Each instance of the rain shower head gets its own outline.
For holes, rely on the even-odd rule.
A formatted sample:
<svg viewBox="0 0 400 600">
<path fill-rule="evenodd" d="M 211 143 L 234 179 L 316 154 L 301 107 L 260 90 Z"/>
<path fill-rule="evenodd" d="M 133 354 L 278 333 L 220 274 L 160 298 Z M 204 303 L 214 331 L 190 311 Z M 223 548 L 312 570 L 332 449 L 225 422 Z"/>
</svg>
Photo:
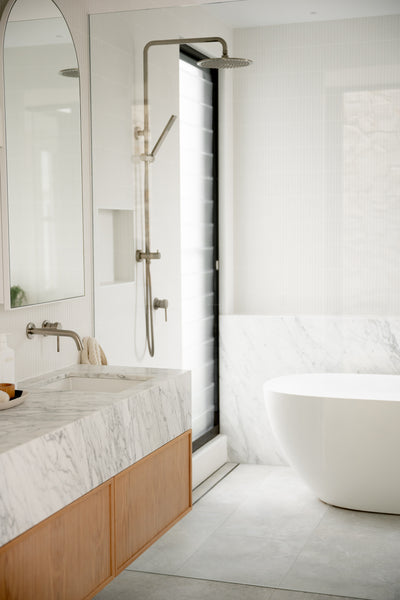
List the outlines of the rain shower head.
<svg viewBox="0 0 400 600">
<path fill-rule="evenodd" d="M 240 58 L 230 57 L 227 55 L 223 55 L 222 57 L 214 58 L 209 58 L 203 59 L 197 62 L 197 66 L 204 68 L 224 69 L 228 69 L 244 67 L 249 66 L 253 61 L 249 59 L 244 58 Z"/>
<path fill-rule="evenodd" d="M 79 69 L 75 67 L 73 68 L 69 68 L 63 69 L 59 71 L 59 75 L 66 77 L 73 78 L 79 78 Z"/>
</svg>

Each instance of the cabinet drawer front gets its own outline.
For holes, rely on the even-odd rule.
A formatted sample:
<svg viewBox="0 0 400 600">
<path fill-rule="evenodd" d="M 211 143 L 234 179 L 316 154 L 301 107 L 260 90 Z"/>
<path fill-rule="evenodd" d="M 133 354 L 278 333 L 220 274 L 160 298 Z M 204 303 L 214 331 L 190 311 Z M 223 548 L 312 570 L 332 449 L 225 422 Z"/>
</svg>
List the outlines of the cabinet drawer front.
<svg viewBox="0 0 400 600">
<path fill-rule="evenodd" d="M 111 504 L 113 497 L 111 481 L 99 487 L 14 540 L 0 550 L 0 600 L 81 600 L 86 597 L 92 597 L 93 593 L 112 578 L 111 536 L 112 532 Z"/>
<path fill-rule="evenodd" d="M 116 547 L 116 568 L 118 573 L 177 520 L 191 508 L 191 433 L 186 432 L 115 477 L 115 525 Z"/>
</svg>

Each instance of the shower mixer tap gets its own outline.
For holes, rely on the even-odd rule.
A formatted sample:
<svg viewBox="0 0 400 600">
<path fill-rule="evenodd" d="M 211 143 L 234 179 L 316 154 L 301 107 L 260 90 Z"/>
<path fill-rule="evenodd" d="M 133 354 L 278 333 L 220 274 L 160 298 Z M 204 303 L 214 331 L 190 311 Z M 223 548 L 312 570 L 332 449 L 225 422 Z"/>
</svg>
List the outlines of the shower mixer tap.
<svg viewBox="0 0 400 600">
<path fill-rule="evenodd" d="M 156 259 L 161 259 L 161 254 L 159 250 L 155 252 L 145 252 L 141 250 L 136 250 L 136 261 L 138 262 L 142 262 L 140 261 L 144 260 L 148 261 Z"/>
<path fill-rule="evenodd" d="M 168 303 L 168 299 L 164 299 L 154 298 L 153 305 L 154 310 L 156 310 L 160 308 L 163 308 L 165 311 L 165 320 L 167 323 L 167 315 Z"/>
</svg>

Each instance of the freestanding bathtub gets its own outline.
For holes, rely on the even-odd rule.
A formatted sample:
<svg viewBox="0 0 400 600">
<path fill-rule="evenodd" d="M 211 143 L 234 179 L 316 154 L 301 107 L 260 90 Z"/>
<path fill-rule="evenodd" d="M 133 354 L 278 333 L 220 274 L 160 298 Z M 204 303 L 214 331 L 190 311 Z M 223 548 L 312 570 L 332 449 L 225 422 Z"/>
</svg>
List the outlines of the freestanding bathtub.
<svg viewBox="0 0 400 600">
<path fill-rule="evenodd" d="M 400 514 L 400 375 L 309 374 L 278 377 L 264 383 L 264 392 L 272 429 L 280 443 L 288 461 L 320 499 L 335 506 L 366 511 Z"/>
</svg>

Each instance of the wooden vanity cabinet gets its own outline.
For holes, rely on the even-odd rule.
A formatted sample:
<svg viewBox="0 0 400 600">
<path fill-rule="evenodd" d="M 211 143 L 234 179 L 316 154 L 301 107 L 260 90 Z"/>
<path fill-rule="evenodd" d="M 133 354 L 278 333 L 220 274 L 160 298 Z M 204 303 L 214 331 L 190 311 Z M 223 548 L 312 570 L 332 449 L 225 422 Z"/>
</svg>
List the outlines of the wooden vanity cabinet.
<svg viewBox="0 0 400 600">
<path fill-rule="evenodd" d="M 188 511 L 191 505 L 191 477 L 189 473 L 191 462 L 191 436 L 184 434 L 138 462 L 115 477 L 115 508 L 116 574 L 120 572 Z"/>
<path fill-rule="evenodd" d="M 113 481 L 111 480 L 92 491 L 10 542 L 0 549 L 0 600 L 80 600 L 91 597 L 112 580 L 114 570 L 112 553 L 113 525 L 112 511 L 113 505 Z"/>
<path fill-rule="evenodd" d="M 0 600 L 89 600 L 168 529 L 191 509 L 191 432 L 187 431 L 87 494 L 0 548 Z"/>
</svg>

